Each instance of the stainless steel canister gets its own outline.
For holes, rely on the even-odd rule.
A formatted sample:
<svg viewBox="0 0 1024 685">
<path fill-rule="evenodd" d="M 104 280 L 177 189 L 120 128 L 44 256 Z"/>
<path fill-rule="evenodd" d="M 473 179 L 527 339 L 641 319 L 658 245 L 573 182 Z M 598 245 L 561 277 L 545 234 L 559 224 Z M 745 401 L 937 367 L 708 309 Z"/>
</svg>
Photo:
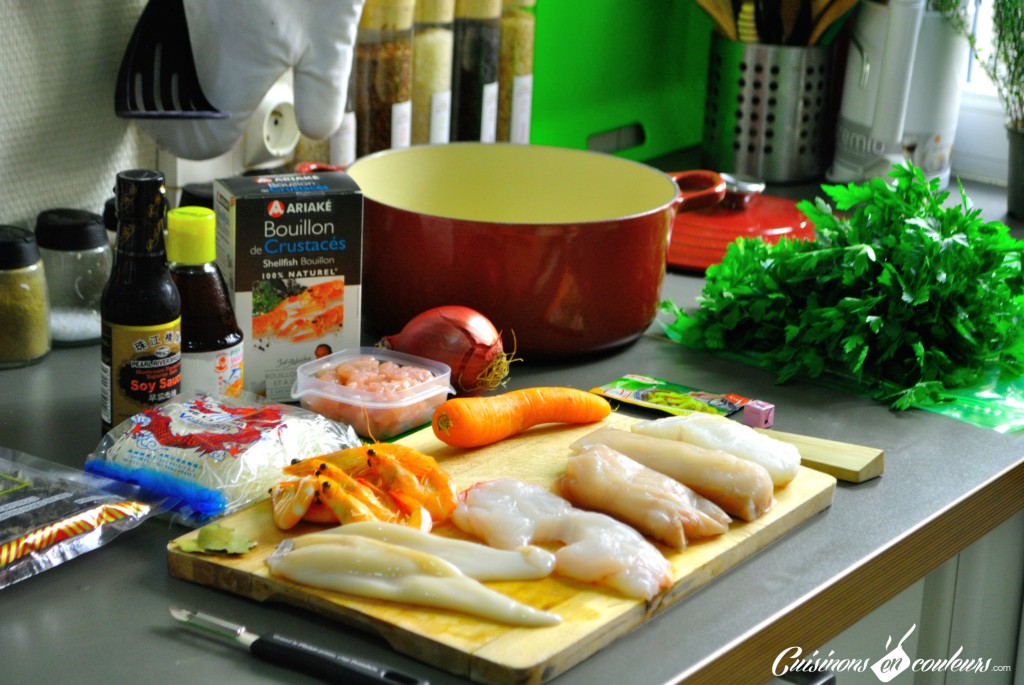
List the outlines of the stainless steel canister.
<svg viewBox="0 0 1024 685">
<path fill-rule="evenodd" d="M 799 182 L 821 177 L 830 160 L 830 138 L 827 131 L 832 114 L 833 52 L 831 47 L 770 45 L 732 41 L 715 35 L 711 45 L 702 150 L 705 165 L 718 171 L 755 177 L 770 182 Z"/>
</svg>

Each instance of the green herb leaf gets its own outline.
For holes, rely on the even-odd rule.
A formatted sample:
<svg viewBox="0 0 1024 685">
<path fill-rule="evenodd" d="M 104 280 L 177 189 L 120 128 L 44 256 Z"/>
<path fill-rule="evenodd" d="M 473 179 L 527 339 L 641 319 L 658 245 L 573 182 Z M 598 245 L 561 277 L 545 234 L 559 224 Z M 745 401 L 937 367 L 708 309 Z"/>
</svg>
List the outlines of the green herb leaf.
<svg viewBox="0 0 1024 685">
<path fill-rule="evenodd" d="M 178 542 L 178 546 L 182 551 L 194 553 L 213 553 L 242 554 L 255 547 L 257 543 L 238 534 L 234 529 L 216 524 L 210 524 L 200 529 L 195 538 L 187 538 Z"/>
<path fill-rule="evenodd" d="M 928 182 L 919 168 L 909 164 L 893 167 L 888 179 L 874 178 L 862 184 L 821 186 L 836 209 L 823 199 L 800 202 L 799 208 L 815 226 L 817 241 L 782 240 L 772 246 L 758 239 L 742 238 L 730 244 L 722 261 L 708 269 L 696 311 L 688 313 L 671 302 L 662 302 L 661 310 L 675 319 L 662 325 L 670 338 L 692 348 L 736 352 L 756 356 L 759 364 L 776 370 L 779 382 L 798 377 L 814 378 L 828 374 L 858 383 L 866 392 L 898 409 L 945 399 L 943 393 L 977 381 L 993 363 L 1017 373 L 1024 367 L 1024 242 L 1013 239 L 1004 223 L 984 221 L 958 184 L 959 203 L 950 205 L 936 178 Z"/>
</svg>

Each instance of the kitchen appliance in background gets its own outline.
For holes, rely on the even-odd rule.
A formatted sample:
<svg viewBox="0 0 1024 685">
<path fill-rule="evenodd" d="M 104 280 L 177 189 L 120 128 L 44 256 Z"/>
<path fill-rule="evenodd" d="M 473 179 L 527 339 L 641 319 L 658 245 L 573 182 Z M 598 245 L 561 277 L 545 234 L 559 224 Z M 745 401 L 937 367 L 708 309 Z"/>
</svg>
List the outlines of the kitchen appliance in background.
<svg viewBox="0 0 1024 685">
<path fill-rule="evenodd" d="M 893 165 L 909 160 L 922 169 L 928 178 L 937 178 L 944 187 L 949 181 L 951 155 L 969 49 L 967 41 L 956 34 L 939 12 L 927 9 L 925 0 L 894 0 L 888 5 L 872 0 L 861 0 L 853 28 L 838 122 L 835 157 L 825 176 L 832 182 L 858 182 L 874 177 L 887 175 Z"/>
</svg>

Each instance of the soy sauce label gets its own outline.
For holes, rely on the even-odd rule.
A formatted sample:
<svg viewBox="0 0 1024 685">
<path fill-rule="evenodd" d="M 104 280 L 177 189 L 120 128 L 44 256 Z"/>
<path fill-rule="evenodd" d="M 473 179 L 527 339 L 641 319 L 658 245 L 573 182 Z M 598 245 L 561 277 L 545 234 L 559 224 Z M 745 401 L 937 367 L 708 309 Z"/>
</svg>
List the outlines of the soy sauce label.
<svg viewBox="0 0 1024 685">
<path fill-rule="evenodd" d="M 133 326 L 105 323 L 103 327 L 103 352 L 102 357 L 103 397 L 102 416 L 104 423 L 114 426 L 145 409 L 178 395 L 181 383 L 181 344 L 180 317 L 166 324 L 153 326 Z"/>
</svg>

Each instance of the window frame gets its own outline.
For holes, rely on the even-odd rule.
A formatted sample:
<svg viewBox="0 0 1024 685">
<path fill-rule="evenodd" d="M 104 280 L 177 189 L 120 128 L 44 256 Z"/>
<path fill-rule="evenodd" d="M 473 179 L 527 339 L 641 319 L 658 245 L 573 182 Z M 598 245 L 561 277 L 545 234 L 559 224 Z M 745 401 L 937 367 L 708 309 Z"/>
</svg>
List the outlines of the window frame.
<svg viewBox="0 0 1024 685">
<path fill-rule="evenodd" d="M 1008 149 L 1005 108 L 984 71 L 977 62 L 977 57 L 972 51 L 969 57 L 971 61 L 967 70 L 967 80 L 963 89 L 952 153 L 951 170 L 954 175 L 999 185 L 1006 185 L 1008 173 Z M 975 0 L 973 9 L 977 20 L 974 25 L 976 34 L 983 50 L 987 46 L 991 29 L 991 3 Z"/>
</svg>

